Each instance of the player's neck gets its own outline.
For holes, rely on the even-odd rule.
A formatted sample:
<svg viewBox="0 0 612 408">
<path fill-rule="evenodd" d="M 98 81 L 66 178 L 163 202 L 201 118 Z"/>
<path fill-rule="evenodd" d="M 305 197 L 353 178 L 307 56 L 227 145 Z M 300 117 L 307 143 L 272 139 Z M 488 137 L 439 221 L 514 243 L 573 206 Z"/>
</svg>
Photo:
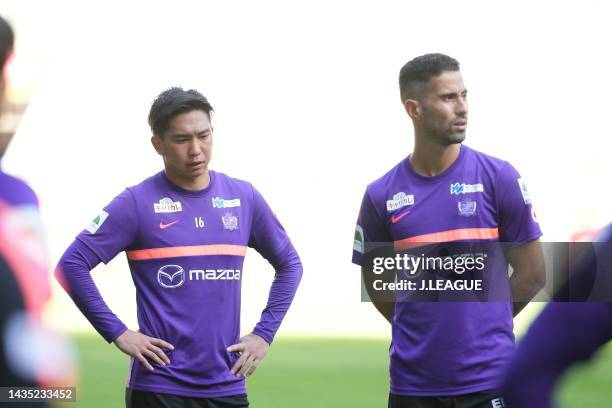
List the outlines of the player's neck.
<svg viewBox="0 0 612 408">
<path fill-rule="evenodd" d="M 415 172 L 424 176 L 435 176 L 444 172 L 451 166 L 458 157 L 461 148 L 461 144 L 442 145 L 415 140 L 414 150 L 410 157 L 410 162 Z"/>
<path fill-rule="evenodd" d="M 198 191 L 207 188 L 210 183 L 210 175 L 208 169 L 206 169 L 205 173 L 197 177 L 193 178 L 185 178 L 173 173 L 172 171 L 166 168 L 165 171 L 166 176 L 170 182 L 179 187 L 185 190 L 194 191 Z"/>
</svg>

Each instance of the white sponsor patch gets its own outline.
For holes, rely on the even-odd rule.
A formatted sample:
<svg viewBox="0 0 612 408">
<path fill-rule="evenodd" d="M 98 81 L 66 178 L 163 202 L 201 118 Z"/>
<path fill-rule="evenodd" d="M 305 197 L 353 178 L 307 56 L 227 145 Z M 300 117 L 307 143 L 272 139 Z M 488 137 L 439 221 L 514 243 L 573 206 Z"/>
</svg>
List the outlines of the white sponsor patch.
<svg viewBox="0 0 612 408">
<path fill-rule="evenodd" d="M 414 204 L 414 195 L 408 195 L 403 192 L 399 192 L 394 195 L 392 199 L 386 201 L 386 207 L 388 212 L 394 211 L 400 208 Z"/>
<path fill-rule="evenodd" d="M 97 231 L 102 225 L 108 217 L 109 215 L 106 211 L 102 210 L 91 222 L 86 228 L 87 231 L 91 234 L 95 234 Z"/>
<path fill-rule="evenodd" d="M 362 227 L 360 225 L 356 225 L 354 239 L 353 250 L 354 250 L 362 254 L 364 253 L 364 236 Z"/>
<path fill-rule="evenodd" d="M 518 178 L 517 181 L 520 188 L 523 199 L 526 205 L 527 204 L 531 204 L 531 200 L 529 192 L 526 184 L 522 178 Z"/>
<path fill-rule="evenodd" d="M 450 195 L 457 195 L 469 193 L 476 193 L 483 192 L 484 190 L 483 184 L 479 183 L 475 184 L 455 183 L 450 185 Z"/>
<path fill-rule="evenodd" d="M 155 213 L 167 213 L 182 212 L 182 207 L 181 202 L 177 201 L 178 202 L 173 202 L 171 198 L 166 197 L 161 199 L 158 203 L 154 203 L 154 209 Z"/>
<path fill-rule="evenodd" d="M 225 199 L 218 197 L 214 197 L 213 199 L 212 197 L 212 202 L 213 208 L 227 208 L 240 207 L 241 203 L 239 198 L 231 199 Z"/>
</svg>

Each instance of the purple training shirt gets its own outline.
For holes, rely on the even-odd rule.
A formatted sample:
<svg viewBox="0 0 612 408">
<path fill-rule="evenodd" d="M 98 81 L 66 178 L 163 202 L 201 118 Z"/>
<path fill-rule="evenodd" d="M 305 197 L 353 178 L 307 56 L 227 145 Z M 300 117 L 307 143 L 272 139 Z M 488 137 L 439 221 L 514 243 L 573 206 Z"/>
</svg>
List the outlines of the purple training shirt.
<svg viewBox="0 0 612 408">
<path fill-rule="evenodd" d="M 414 171 L 407 157 L 383 176 L 368 186 L 361 205 L 355 235 L 353 262 L 361 266 L 365 246 L 369 243 L 392 243 L 398 250 L 413 242 L 505 242 L 519 245 L 536 239 L 541 235 L 525 184 L 515 169 L 508 163 L 461 145 L 459 156 L 445 172 L 432 177 L 422 176 Z M 395 302 L 390 353 L 390 392 L 397 395 L 418 396 L 446 396 L 463 394 L 498 388 L 504 367 L 514 352 L 513 311 L 511 302 L 406 302 Z M 487 273 L 496 275 L 508 291 L 508 264 L 499 250 L 487 260 Z"/>
<path fill-rule="evenodd" d="M 104 303 L 88 272 L 100 261 L 106 263 L 125 250 L 136 289 L 137 313 L 140 332 L 168 341 L 175 347 L 173 351 L 166 351 L 172 363 L 166 366 L 156 366 L 152 373 L 132 358 L 127 386 L 133 389 L 195 397 L 213 397 L 246 394 L 244 379 L 229 372 L 239 354 L 226 352 L 227 347 L 238 342 L 240 337 L 240 298 L 244 256 L 248 247 L 254 248 L 272 264 L 276 271 L 267 306 L 253 332 L 271 343 L 293 298 L 302 274 L 300 260 L 285 231 L 261 195 L 248 183 L 210 170 L 210 186 L 200 191 L 184 190 L 171 183 L 163 171 L 133 187 L 128 188 L 111 202 L 77 238 L 61 259 L 58 270 L 72 298 L 99 333 L 110 343 L 127 329 Z"/>
</svg>

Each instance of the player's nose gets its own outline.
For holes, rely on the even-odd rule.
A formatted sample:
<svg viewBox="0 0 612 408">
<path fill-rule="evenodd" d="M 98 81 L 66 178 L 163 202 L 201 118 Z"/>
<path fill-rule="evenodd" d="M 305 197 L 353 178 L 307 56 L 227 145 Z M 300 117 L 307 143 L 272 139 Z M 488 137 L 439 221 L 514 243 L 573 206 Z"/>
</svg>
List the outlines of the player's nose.
<svg viewBox="0 0 612 408">
<path fill-rule="evenodd" d="M 203 152 L 202 148 L 199 142 L 198 138 L 195 137 L 190 140 L 188 150 L 189 155 L 193 156 L 197 156 Z"/>
<path fill-rule="evenodd" d="M 456 106 L 455 113 L 459 116 L 466 116 L 468 112 L 468 104 L 466 99 L 462 97 L 459 97 Z"/>
</svg>

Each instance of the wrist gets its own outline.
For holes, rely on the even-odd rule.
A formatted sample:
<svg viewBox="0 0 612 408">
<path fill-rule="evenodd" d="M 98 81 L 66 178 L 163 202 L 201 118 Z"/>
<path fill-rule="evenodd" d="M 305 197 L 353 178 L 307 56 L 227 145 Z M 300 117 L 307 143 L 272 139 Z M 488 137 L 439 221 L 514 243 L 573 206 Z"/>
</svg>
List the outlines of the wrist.
<svg viewBox="0 0 612 408">
<path fill-rule="evenodd" d="M 266 339 L 263 335 L 254 331 L 249 334 L 256 336 L 262 340 L 267 344 L 269 345 L 272 343 Z"/>
<path fill-rule="evenodd" d="M 123 337 L 125 333 L 127 333 L 129 329 L 126 326 L 124 329 L 118 332 L 118 333 L 112 341 L 115 345 L 119 345 L 119 344 L 122 340 Z"/>
<path fill-rule="evenodd" d="M 128 328 L 122 322 L 112 333 L 107 340 L 109 343 L 113 343 L 121 336 L 126 332 L 128 331 Z"/>
</svg>

